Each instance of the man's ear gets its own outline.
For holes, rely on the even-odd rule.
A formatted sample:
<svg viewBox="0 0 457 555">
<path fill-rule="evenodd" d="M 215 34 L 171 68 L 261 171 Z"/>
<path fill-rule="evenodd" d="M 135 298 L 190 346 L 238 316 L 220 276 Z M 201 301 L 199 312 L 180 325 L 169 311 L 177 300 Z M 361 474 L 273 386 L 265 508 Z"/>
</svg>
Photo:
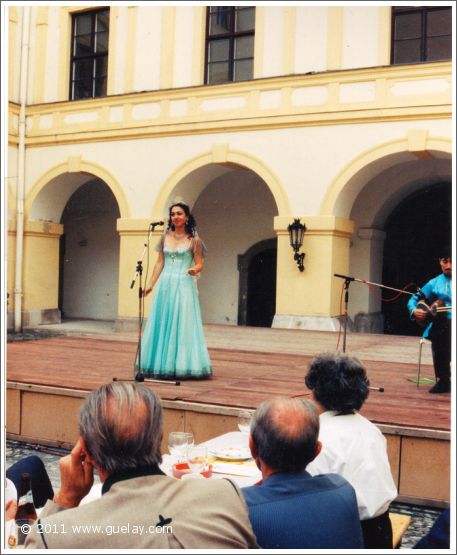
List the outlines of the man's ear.
<svg viewBox="0 0 457 555">
<path fill-rule="evenodd" d="M 322 444 L 319 440 L 318 442 L 317 440 L 315 453 L 312 459 L 313 461 L 320 453 L 322 448 Z"/>
<path fill-rule="evenodd" d="M 253 458 L 256 459 L 258 456 L 258 454 L 256 446 L 254 441 L 252 435 L 249 435 L 249 447 Z"/>
<path fill-rule="evenodd" d="M 90 454 L 86 446 L 86 444 L 84 439 L 81 435 L 79 438 L 79 443 L 80 441 L 81 448 L 88 462 L 94 466 L 94 460 L 92 456 Z"/>
</svg>

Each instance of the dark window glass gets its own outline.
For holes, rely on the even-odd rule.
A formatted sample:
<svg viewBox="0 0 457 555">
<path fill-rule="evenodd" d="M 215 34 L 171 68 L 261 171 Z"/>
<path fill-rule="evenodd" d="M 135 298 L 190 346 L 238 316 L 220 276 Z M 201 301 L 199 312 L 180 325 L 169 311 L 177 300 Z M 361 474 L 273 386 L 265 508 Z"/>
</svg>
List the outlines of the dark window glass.
<svg viewBox="0 0 457 555">
<path fill-rule="evenodd" d="M 107 87 L 108 48 L 109 30 L 109 9 L 101 9 L 73 15 L 73 33 L 71 62 L 70 100 L 86 98 L 92 98 L 106 95 Z"/>
<path fill-rule="evenodd" d="M 253 79 L 255 16 L 255 7 L 225 7 L 207 7 L 206 67 L 205 82 L 209 84 Z"/>
<path fill-rule="evenodd" d="M 208 60 L 211 63 L 219 61 L 229 61 L 229 47 L 230 45 L 229 40 L 223 39 L 219 40 L 212 41 L 209 45 Z"/>
<path fill-rule="evenodd" d="M 392 7 L 392 47 L 391 60 L 393 64 L 448 60 L 452 58 L 452 16 L 451 7 L 432 7 L 428 6 L 415 8 L 405 7 Z"/>
<path fill-rule="evenodd" d="M 421 38 L 421 14 L 417 13 L 410 14 L 399 14 L 395 21 L 395 40 L 403 40 L 417 38 Z"/>
<path fill-rule="evenodd" d="M 92 17 L 90 13 L 85 13 L 74 16 L 74 32 L 75 36 L 83 34 L 91 33 L 91 23 Z"/>
<path fill-rule="evenodd" d="M 213 63 L 208 66 L 208 82 L 213 83 L 223 83 L 229 80 L 229 62 L 219 62 L 217 63 Z"/>
<path fill-rule="evenodd" d="M 427 43 L 426 55 L 427 59 L 431 61 L 436 60 L 441 60 L 446 59 L 450 57 L 450 52 L 448 56 L 449 44 L 448 38 L 444 36 L 445 37 L 432 37 L 428 38 Z"/>
<path fill-rule="evenodd" d="M 248 7 L 250 8 L 236 8 L 235 15 L 235 32 L 249 31 L 254 30 L 255 20 L 255 8 Z"/>
<path fill-rule="evenodd" d="M 442 9 L 438 9 L 429 12 L 427 18 L 427 36 L 434 36 L 451 35 L 452 31 L 452 24 L 451 15 L 448 10 Z"/>
<path fill-rule="evenodd" d="M 210 8 L 209 21 L 209 35 L 216 35 L 230 32 L 231 26 L 231 20 L 232 12 L 231 8 L 227 7 L 214 7 Z"/>
</svg>

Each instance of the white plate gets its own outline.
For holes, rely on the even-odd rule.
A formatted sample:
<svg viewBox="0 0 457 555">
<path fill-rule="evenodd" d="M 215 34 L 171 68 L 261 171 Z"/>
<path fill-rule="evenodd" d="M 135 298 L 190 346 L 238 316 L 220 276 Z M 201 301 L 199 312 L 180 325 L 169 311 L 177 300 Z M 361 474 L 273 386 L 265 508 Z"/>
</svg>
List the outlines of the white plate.
<svg viewBox="0 0 457 555">
<path fill-rule="evenodd" d="M 220 459 L 236 461 L 246 460 L 252 458 L 249 448 L 241 447 L 224 447 L 220 448 L 210 449 L 210 454 Z"/>
</svg>

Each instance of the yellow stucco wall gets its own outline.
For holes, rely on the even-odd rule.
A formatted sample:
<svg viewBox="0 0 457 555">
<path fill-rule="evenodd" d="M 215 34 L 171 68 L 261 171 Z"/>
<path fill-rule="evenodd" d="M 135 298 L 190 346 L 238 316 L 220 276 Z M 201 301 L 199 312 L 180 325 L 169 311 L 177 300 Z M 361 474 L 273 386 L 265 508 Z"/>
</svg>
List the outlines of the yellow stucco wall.
<svg viewBox="0 0 457 555">
<path fill-rule="evenodd" d="M 24 310 L 37 309 L 52 309 L 57 308 L 58 298 L 59 253 L 59 238 L 62 233 L 62 225 L 46 222 L 28 222 L 25 227 L 24 250 L 24 300 L 23 304 Z"/>
</svg>

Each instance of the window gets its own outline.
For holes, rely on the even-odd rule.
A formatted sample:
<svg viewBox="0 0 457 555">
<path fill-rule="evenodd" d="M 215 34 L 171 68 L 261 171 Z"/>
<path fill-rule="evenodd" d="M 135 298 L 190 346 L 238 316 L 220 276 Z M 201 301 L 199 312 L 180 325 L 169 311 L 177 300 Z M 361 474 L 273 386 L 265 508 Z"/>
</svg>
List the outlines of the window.
<svg viewBox="0 0 457 555">
<path fill-rule="evenodd" d="M 72 28 L 70 95 L 71 100 L 100 97 L 106 95 L 107 85 L 108 47 L 109 24 L 109 9 L 99 10 L 73 14 Z"/>
<path fill-rule="evenodd" d="M 205 83 L 209 84 L 248 80 L 253 78 L 254 44 L 255 12 L 255 7 L 233 7 L 224 6 L 220 7 L 209 7 L 207 11 L 206 70 Z"/>
<path fill-rule="evenodd" d="M 451 7 L 420 7 L 416 8 L 404 7 L 392 7 L 392 46 L 391 63 L 394 64 L 448 60 L 452 58 L 452 14 Z"/>
</svg>

